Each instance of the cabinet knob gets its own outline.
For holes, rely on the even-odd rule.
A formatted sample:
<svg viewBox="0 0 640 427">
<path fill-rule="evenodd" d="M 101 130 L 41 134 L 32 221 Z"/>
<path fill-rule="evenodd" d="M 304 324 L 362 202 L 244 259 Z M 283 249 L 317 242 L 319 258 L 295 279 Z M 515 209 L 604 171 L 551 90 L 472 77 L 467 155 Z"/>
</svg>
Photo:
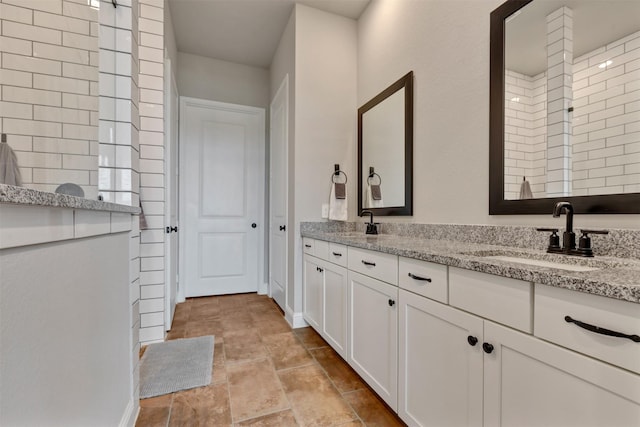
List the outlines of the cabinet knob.
<svg viewBox="0 0 640 427">
<path fill-rule="evenodd" d="M 467 338 L 468 343 L 472 346 L 474 346 L 476 345 L 478 341 L 477 337 L 476 337 L 469 335 Z"/>
<path fill-rule="evenodd" d="M 493 352 L 494 348 L 494 347 L 492 344 L 488 343 L 483 343 L 482 347 L 485 352 L 485 353 L 489 354 Z"/>
<path fill-rule="evenodd" d="M 391 308 L 394 304 L 395 306 L 395 301 L 391 299 L 389 299 L 388 302 L 388 303 Z"/>
</svg>

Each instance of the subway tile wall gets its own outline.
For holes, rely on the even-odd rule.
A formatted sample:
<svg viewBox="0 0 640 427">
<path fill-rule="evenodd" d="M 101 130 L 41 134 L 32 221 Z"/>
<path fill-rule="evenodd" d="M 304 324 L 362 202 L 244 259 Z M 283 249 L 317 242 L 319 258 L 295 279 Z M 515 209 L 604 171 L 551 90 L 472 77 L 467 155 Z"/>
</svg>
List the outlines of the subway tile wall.
<svg viewBox="0 0 640 427">
<path fill-rule="evenodd" d="M 165 315 L 164 224 L 164 98 L 163 94 L 164 84 L 164 0 L 139 0 L 140 5 L 139 34 L 139 89 L 139 106 L 140 128 L 139 144 L 140 198 L 147 221 L 148 229 L 141 230 L 140 239 L 141 252 L 140 265 L 140 340 L 142 344 L 163 340 L 165 335 Z"/>
<path fill-rule="evenodd" d="M 572 182 L 572 195 L 581 195 L 640 192 L 640 32 L 637 32 L 575 59 L 573 66 L 573 95 L 571 125 L 573 133 L 571 140 Z M 545 184 L 547 148 L 546 137 L 546 72 L 533 77 L 507 70 L 505 78 L 505 199 L 517 199 L 523 175 L 529 180 L 535 197 L 544 197 L 546 193 Z"/>
<path fill-rule="evenodd" d="M 52 192 L 61 184 L 71 182 L 81 186 L 87 198 L 95 199 L 98 194 L 98 62 L 98 6 L 86 0 L 48 0 L 44 1 L 0 0 L 0 130 L 8 135 L 7 141 L 15 151 L 25 187 Z"/>
</svg>

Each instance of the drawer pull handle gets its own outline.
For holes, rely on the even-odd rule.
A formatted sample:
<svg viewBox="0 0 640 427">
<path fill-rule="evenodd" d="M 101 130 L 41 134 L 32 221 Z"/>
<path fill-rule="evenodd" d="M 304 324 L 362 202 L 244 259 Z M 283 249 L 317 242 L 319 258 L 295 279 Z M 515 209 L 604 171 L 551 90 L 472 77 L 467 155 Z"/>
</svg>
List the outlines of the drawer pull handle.
<svg viewBox="0 0 640 427">
<path fill-rule="evenodd" d="M 307 248 L 311 248 L 312 246 L 308 244 L 305 244 L 306 249 Z"/>
<path fill-rule="evenodd" d="M 337 257 L 341 257 L 342 255 L 341 253 L 333 252 L 332 253 L 333 255 Z"/>
<path fill-rule="evenodd" d="M 609 336 L 629 339 L 637 343 L 640 343 L 640 336 L 636 335 L 630 335 L 614 331 L 593 325 L 582 322 L 574 319 L 569 316 L 565 316 L 564 319 L 567 323 L 573 323 L 582 328 L 592 332 L 600 334 Z"/>
<path fill-rule="evenodd" d="M 415 275 L 409 272 L 408 275 L 411 278 L 415 280 L 421 281 L 425 281 L 431 283 L 432 281 L 432 279 L 427 277 L 423 277 Z"/>
<path fill-rule="evenodd" d="M 376 265 L 375 263 L 366 261 L 364 260 L 362 260 L 362 262 L 364 265 L 371 266 L 375 267 Z"/>
</svg>

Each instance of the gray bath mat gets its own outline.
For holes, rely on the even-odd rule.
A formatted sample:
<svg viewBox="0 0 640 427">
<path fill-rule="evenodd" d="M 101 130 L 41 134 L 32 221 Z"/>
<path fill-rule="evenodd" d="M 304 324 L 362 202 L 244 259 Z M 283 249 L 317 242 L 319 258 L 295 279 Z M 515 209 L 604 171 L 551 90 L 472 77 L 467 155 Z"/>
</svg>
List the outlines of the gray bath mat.
<svg viewBox="0 0 640 427">
<path fill-rule="evenodd" d="M 214 346 L 214 335 L 194 338 L 180 339 L 149 345 L 145 351 L 141 361 L 140 372 L 140 398 L 147 398 L 192 388 L 209 385 L 211 380 Z"/>
</svg>

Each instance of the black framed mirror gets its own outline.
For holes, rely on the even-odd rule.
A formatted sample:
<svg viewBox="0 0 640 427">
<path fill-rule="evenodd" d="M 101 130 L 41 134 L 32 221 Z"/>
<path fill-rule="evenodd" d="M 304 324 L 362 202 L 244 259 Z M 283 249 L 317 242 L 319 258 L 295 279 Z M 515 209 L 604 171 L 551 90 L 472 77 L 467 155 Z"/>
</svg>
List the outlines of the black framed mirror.
<svg viewBox="0 0 640 427">
<path fill-rule="evenodd" d="M 549 214 L 553 205 L 559 201 L 569 200 L 577 213 L 610 214 L 640 214 L 640 161 L 636 153 L 640 147 L 639 121 L 634 117 L 634 107 L 640 99 L 637 79 L 625 70 L 633 69 L 627 62 L 634 54 L 629 52 L 640 40 L 640 14 L 628 8 L 640 7 L 640 3 L 621 0 L 590 2 L 571 0 L 508 0 L 491 13 L 490 52 L 490 154 L 489 211 L 490 215 Z M 530 126 L 520 133 L 517 126 Z M 534 63 L 535 56 L 540 56 L 542 62 Z M 526 145 L 529 138 L 534 144 Z M 616 22 L 615 26 L 606 23 Z"/>
<path fill-rule="evenodd" d="M 413 212 L 412 203 L 413 169 L 413 72 L 411 71 L 377 95 L 358 109 L 358 214 L 361 215 L 363 210 L 370 210 L 377 216 L 411 216 Z"/>
</svg>

